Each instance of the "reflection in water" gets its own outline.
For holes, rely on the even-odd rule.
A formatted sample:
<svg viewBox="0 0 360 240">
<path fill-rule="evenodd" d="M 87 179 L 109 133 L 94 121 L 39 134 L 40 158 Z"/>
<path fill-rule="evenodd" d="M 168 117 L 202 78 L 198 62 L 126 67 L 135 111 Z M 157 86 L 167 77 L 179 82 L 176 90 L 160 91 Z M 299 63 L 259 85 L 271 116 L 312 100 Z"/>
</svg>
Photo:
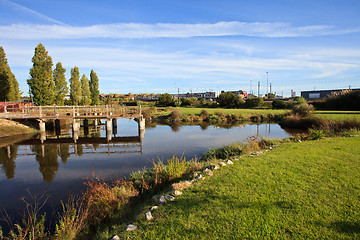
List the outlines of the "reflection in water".
<svg viewBox="0 0 360 240">
<path fill-rule="evenodd" d="M 36 161 L 40 164 L 39 169 L 41 173 L 43 176 L 44 181 L 47 183 L 51 183 L 55 176 L 55 172 L 58 170 L 59 166 L 57 159 L 58 158 L 57 151 L 57 146 L 55 145 L 33 145 L 33 150 L 36 154 Z"/>
<path fill-rule="evenodd" d="M 5 174 L 8 179 L 10 179 L 14 177 L 15 175 L 15 168 L 16 166 L 15 161 L 17 154 L 18 148 L 19 147 L 15 145 L 12 145 L 8 146 L 0 148 L 0 164 L 2 164 L 2 170 Z"/>
<path fill-rule="evenodd" d="M 58 149 L 59 149 L 59 153 L 61 160 L 65 165 L 67 161 L 70 156 L 69 148 L 69 144 L 60 144 L 62 145 L 57 145 Z"/>
</svg>

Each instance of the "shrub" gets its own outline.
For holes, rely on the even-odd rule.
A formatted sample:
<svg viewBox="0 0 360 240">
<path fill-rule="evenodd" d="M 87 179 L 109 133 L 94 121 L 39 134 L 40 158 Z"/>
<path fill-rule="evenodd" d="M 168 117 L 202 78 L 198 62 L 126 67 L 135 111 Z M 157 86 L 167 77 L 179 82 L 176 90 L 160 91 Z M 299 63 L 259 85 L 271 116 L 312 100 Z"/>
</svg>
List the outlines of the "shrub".
<svg viewBox="0 0 360 240">
<path fill-rule="evenodd" d="M 251 98 L 250 98 L 246 100 L 244 106 L 247 108 L 257 108 L 263 106 L 264 103 L 263 98 L 255 97 Z"/>
<path fill-rule="evenodd" d="M 287 108 L 287 104 L 282 100 L 276 99 L 278 100 L 274 100 L 272 103 L 272 108 L 275 109 L 285 109 Z"/>
<path fill-rule="evenodd" d="M 180 110 L 178 109 L 173 109 L 171 113 L 171 119 L 174 121 L 179 121 L 181 116 Z"/>
<path fill-rule="evenodd" d="M 243 99 L 239 97 L 239 95 L 233 93 L 227 92 L 223 92 L 225 93 L 221 93 L 218 99 L 218 101 L 221 107 L 232 108 L 240 107 L 244 102 L 244 100 Z"/>
<path fill-rule="evenodd" d="M 174 100 L 170 94 L 166 93 L 159 95 L 159 99 L 157 103 L 160 106 L 165 106 L 163 107 L 169 106 L 173 106 L 174 104 Z"/>
<path fill-rule="evenodd" d="M 148 108 L 144 109 L 143 108 L 141 112 L 142 114 L 145 119 L 150 119 L 152 116 L 152 109 Z"/>
<path fill-rule="evenodd" d="M 208 119 L 209 115 L 209 113 L 204 109 L 203 109 L 200 114 L 200 118 L 204 120 Z"/>
<path fill-rule="evenodd" d="M 304 104 L 301 104 L 294 106 L 293 111 L 292 109 L 293 114 L 299 115 L 300 117 L 304 117 L 310 115 L 315 109 L 310 103 L 310 105 L 306 103 L 302 103 Z"/>
</svg>

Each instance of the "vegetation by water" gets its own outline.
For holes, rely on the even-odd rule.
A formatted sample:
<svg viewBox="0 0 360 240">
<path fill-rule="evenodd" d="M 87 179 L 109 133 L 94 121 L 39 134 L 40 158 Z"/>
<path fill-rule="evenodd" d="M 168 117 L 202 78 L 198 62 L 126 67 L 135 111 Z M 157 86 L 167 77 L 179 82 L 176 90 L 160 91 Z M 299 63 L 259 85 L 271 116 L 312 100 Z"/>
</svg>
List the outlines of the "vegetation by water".
<svg viewBox="0 0 360 240">
<path fill-rule="evenodd" d="M 360 136 L 325 139 L 320 141 L 284 143 L 264 155 L 241 158 L 233 167 L 227 166 L 214 173 L 214 176 L 188 189 L 172 203 L 153 212 L 154 221 L 149 222 L 140 216 L 136 222 L 139 230 L 124 233 L 123 238 L 138 239 L 191 239 L 195 238 L 228 239 L 237 238 L 244 239 L 355 239 L 360 237 L 360 164 L 359 151 Z M 98 233 L 96 237 L 107 238 L 123 232 L 125 224 L 116 224 Z"/>
<path fill-rule="evenodd" d="M 9 120 L 4 119 L 0 119 L 0 138 L 3 137 L 11 136 L 21 134 L 25 134 L 34 133 L 37 131 L 34 129 L 19 123 Z"/>
</svg>

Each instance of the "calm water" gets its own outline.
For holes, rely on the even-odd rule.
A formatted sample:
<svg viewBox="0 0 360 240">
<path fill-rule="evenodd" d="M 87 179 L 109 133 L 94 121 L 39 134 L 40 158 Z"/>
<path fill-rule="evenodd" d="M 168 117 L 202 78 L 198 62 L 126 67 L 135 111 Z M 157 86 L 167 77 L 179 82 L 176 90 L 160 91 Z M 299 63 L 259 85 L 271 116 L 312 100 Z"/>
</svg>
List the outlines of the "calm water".
<svg viewBox="0 0 360 240">
<path fill-rule="evenodd" d="M 73 143 L 63 143 L 41 144 L 38 135 L 33 139 L 20 141 L 19 139 L 15 140 L 7 147 L 5 142 L 0 145 L 0 206 L 11 213 L 23 208 L 21 197 L 27 196 L 26 189 L 36 196 L 45 192 L 49 197 L 46 209 L 57 209 L 61 200 L 66 200 L 69 193 L 77 193 L 84 189 L 84 178 L 94 175 L 108 179 L 114 177 L 122 177 L 127 176 L 133 171 L 152 166 L 152 161 L 160 159 L 166 160 L 175 154 L 184 156 L 189 159 L 202 154 L 209 149 L 234 142 L 244 141 L 248 136 L 257 136 L 271 138 L 285 138 L 291 135 L 275 124 L 262 124 L 260 125 L 253 125 L 235 126 L 228 129 L 211 126 L 187 126 L 173 127 L 159 125 L 146 129 L 144 137 L 141 142 L 136 142 L 102 144 L 98 139 L 97 143 L 75 144 L 71 140 L 71 131 L 62 131 L 61 138 L 70 138 L 65 141 Z M 134 120 L 124 119 L 117 119 L 117 137 L 126 136 L 139 136 L 138 124 Z M 107 137 L 104 125 L 91 129 L 88 137 L 92 136 L 103 140 Z M 48 133 L 46 138 L 58 141 L 55 136 Z"/>
</svg>

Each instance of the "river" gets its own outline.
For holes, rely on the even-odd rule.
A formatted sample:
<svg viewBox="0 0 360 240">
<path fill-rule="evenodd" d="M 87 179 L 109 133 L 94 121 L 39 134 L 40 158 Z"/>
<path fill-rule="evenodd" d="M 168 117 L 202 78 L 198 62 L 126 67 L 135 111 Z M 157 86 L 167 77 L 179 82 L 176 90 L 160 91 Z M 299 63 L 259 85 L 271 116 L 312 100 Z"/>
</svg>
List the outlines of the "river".
<svg viewBox="0 0 360 240">
<path fill-rule="evenodd" d="M 224 128 L 204 125 L 188 126 L 171 126 L 153 124 L 147 127 L 143 136 L 139 137 L 138 123 L 131 119 L 118 119 L 116 135 L 112 134 L 112 140 L 119 139 L 119 142 L 107 144 L 102 143 L 107 136 L 105 126 L 91 127 L 86 144 L 80 144 L 74 144 L 70 130 L 63 130 L 59 138 L 50 132 L 46 133 L 49 142 L 52 138 L 54 142 L 42 144 L 40 140 L 41 136 L 22 136 L 8 143 L 2 143 L 0 150 L 0 207 L 4 209 L 10 214 L 22 213 L 24 206 L 21 197 L 29 198 L 27 190 L 35 197 L 45 193 L 48 199 L 44 209 L 55 212 L 58 210 L 60 201 L 66 199 L 71 192 L 77 194 L 85 189 L 84 178 L 94 176 L 101 178 L 110 179 L 116 177 L 127 177 L 131 172 L 151 166 L 153 161 L 170 159 L 172 155 L 183 156 L 189 159 L 200 156 L 210 148 L 214 148 L 234 142 L 241 142 L 252 136 L 271 138 L 286 138 L 292 136 L 276 124 L 250 124 L 240 125 Z M 63 139 L 65 143 L 54 143 Z M 120 142 L 123 138 L 125 142 Z"/>
</svg>

